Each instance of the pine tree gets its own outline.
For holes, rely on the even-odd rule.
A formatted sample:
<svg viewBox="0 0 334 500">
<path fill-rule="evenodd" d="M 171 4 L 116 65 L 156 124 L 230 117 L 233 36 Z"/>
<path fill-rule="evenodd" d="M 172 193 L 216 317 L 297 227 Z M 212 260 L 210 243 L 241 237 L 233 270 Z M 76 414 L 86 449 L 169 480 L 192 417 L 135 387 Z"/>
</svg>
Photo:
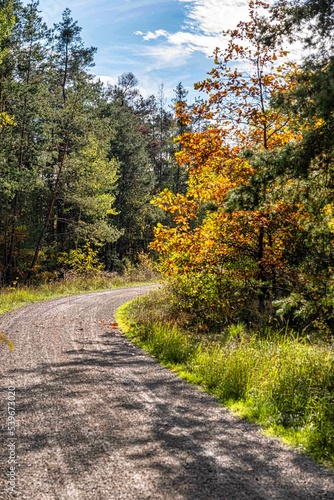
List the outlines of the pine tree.
<svg viewBox="0 0 334 500">
<path fill-rule="evenodd" d="M 127 101 L 125 94 L 117 89 L 109 89 L 108 94 L 110 102 L 105 112 L 113 129 L 113 133 L 110 139 L 109 157 L 117 160 L 119 166 L 115 207 L 117 214 L 115 218 L 115 223 L 118 230 L 123 232 L 122 236 L 110 247 L 108 256 L 106 256 L 109 268 L 114 268 L 120 265 L 124 258 L 135 259 L 140 251 L 145 251 L 151 238 L 152 223 L 152 209 L 150 202 L 154 188 L 154 170 L 147 151 L 147 143 L 143 135 L 140 120 L 132 106 L 132 97 Z"/>
<path fill-rule="evenodd" d="M 45 66 L 47 30 L 40 17 L 37 8 L 39 2 L 33 2 L 25 7 L 18 3 L 15 12 L 17 21 L 9 42 L 7 59 L 2 77 L 2 95 L 5 102 L 7 112 L 15 118 L 15 124 L 1 131 L 2 185 L 3 204 L 2 209 L 2 248 L 4 281 L 9 282 L 20 274 L 19 268 L 26 258 L 23 243 L 31 234 L 34 230 L 31 221 L 31 201 L 40 182 L 40 158 L 42 147 L 41 117 L 43 113 L 43 102 L 46 103 L 47 90 L 45 82 Z"/>
<path fill-rule="evenodd" d="M 49 55 L 47 80 L 48 84 L 50 109 L 45 115 L 43 126 L 46 136 L 44 147 L 44 163 L 42 176 L 45 185 L 44 196 L 40 201 L 40 213 L 44 215 L 39 224 L 39 232 L 26 280 L 30 279 L 38 262 L 40 250 L 44 241 L 55 260 L 58 252 L 68 251 L 90 241 L 96 245 L 116 240 L 118 233 L 112 229 L 110 222 L 114 197 L 112 193 L 116 179 L 116 163 L 107 157 L 108 128 L 101 122 L 100 111 L 101 86 L 93 81 L 93 76 L 87 71 L 93 64 L 95 48 L 85 48 L 81 38 L 81 29 L 71 17 L 70 9 L 65 9 L 61 22 L 54 25 Z"/>
</svg>

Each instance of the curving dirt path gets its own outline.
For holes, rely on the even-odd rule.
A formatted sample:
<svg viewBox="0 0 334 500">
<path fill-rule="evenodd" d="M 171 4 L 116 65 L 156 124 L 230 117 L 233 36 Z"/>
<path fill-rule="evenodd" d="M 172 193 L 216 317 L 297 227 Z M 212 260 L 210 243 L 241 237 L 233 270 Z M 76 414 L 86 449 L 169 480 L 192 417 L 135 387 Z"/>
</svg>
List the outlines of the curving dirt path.
<svg viewBox="0 0 334 500">
<path fill-rule="evenodd" d="M 112 322 L 115 310 L 124 302 L 147 291 L 149 287 L 137 287 L 68 297 L 30 305 L 0 317 L 0 328 L 14 341 L 16 348 L 13 353 L 0 344 L 0 371 L 1 375 L 0 412 L 1 439 L 0 444 L 0 498 L 16 498 L 29 500 L 64 499 L 78 500 L 121 499 L 254 500 L 269 499 L 304 500 L 334 499 L 334 474 L 275 441 L 262 435 L 254 425 L 238 420 L 217 404 L 216 400 L 179 379 L 129 342 L 120 332 L 104 328 L 100 321 Z M 13 398 L 8 391 L 9 386 L 15 387 L 16 441 L 9 434 L 7 404 Z M 14 460 L 14 465 L 9 465 L 8 460 Z"/>
</svg>

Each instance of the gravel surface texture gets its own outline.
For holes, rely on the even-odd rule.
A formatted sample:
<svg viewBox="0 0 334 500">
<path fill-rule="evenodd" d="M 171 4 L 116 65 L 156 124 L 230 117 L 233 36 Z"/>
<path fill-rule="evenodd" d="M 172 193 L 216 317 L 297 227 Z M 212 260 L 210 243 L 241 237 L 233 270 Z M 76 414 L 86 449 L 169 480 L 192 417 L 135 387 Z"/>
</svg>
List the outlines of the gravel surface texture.
<svg viewBox="0 0 334 500">
<path fill-rule="evenodd" d="M 103 325 L 113 321 L 115 311 L 123 303 L 149 290 L 144 286 L 67 297 L 30 305 L 0 316 L 0 327 L 15 343 L 15 352 L 10 352 L 6 346 L 0 344 L 0 367 L 1 381 L 0 404 L 1 433 L 0 450 L 0 498 L 15 498 L 33 500 L 166 499 L 212 500 L 216 499 L 237 500 L 284 499 L 289 500 L 334 499 L 334 473 L 272 439 L 264 436 L 256 426 L 236 418 L 218 404 L 216 399 L 199 391 L 162 367 L 144 352 L 131 344 L 120 332 Z M 15 413 L 16 427 L 14 436 L 10 436 L 8 401 L 14 401 L 8 387 L 15 390 Z"/>
</svg>

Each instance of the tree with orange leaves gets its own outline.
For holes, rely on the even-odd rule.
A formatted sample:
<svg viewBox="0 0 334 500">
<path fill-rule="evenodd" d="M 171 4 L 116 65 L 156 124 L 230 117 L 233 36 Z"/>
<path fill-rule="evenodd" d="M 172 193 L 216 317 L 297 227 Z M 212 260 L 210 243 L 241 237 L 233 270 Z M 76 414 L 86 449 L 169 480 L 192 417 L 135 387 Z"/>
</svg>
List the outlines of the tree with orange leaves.
<svg viewBox="0 0 334 500">
<path fill-rule="evenodd" d="M 215 66 L 205 81 L 196 84 L 196 88 L 208 94 L 208 99 L 194 107 L 191 115 L 179 108 L 179 119 L 186 124 L 194 120 L 194 115 L 208 121 L 209 125 L 205 130 L 185 133 L 179 138 L 181 149 L 177 154 L 178 164 L 187 166 L 189 174 L 187 195 L 174 195 L 166 190 L 153 201 L 157 206 L 173 215 L 173 227 L 157 226 L 152 246 L 160 255 L 160 270 L 171 284 L 177 299 L 186 309 L 199 312 L 209 320 L 223 322 L 239 319 L 245 321 L 258 321 L 268 304 L 284 283 L 284 271 L 283 253 L 298 225 L 298 207 L 285 203 L 278 197 L 267 192 L 270 185 L 275 186 L 275 173 L 269 161 L 270 154 L 285 145 L 298 140 L 298 127 L 294 115 L 287 111 L 283 113 L 270 106 L 273 96 L 290 91 L 296 66 L 286 60 L 287 53 L 279 36 L 274 47 L 266 44 L 265 33 L 268 22 L 264 14 L 269 6 L 260 0 L 251 0 L 249 4 L 249 21 L 239 23 L 235 29 L 226 31 L 227 44 L 224 50 L 215 50 Z"/>
</svg>

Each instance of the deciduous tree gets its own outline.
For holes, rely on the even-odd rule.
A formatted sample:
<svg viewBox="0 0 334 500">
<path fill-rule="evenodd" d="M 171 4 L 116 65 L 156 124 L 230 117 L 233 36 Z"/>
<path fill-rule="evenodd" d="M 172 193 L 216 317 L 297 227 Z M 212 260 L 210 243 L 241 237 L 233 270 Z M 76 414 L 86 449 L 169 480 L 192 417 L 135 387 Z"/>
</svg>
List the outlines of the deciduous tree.
<svg viewBox="0 0 334 500">
<path fill-rule="evenodd" d="M 159 207 L 174 214 L 174 228 L 157 227 L 154 247 L 162 257 L 160 268 L 190 305 L 195 305 L 208 316 L 212 315 L 224 321 L 236 316 L 250 320 L 264 314 L 265 308 L 284 282 L 283 252 L 290 242 L 295 221 L 296 206 L 268 196 L 268 191 L 276 186 L 277 170 L 269 158 L 284 145 L 298 141 L 298 126 L 291 110 L 278 110 L 270 104 L 274 96 L 283 94 L 291 88 L 296 67 L 288 62 L 280 37 L 276 37 L 274 46 L 268 46 L 263 36 L 268 21 L 263 14 L 268 5 L 260 1 L 250 1 L 249 21 L 239 23 L 236 29 L 226 31 L 226 49 L 215 51 L 215 66 L 208 79 L 196 85 L 198 89 L 208 93 L 208 99 L 194 108 L 193 113 L 209 121 L 209 126 L 203 131 L 183 133 L 180 139 L 182 149 L 176 156 L 181 165 L 187 165 L 189 175 L 187 196 L 175 195 L 166 190 L 155 200 Z M 191 123 L 193 117 L 183 109 L 179 109 L 179 118 L 184 124 Z"/>
</svg>

